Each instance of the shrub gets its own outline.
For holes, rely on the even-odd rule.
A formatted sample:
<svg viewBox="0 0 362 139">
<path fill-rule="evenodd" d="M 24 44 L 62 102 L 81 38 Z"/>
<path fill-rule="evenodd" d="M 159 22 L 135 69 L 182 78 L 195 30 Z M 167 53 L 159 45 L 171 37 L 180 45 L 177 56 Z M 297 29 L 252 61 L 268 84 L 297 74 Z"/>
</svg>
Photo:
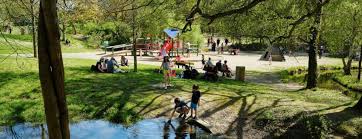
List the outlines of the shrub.
<svg viewBox="0 0 362 139">
<path fill-rule="evenodd" d="M 120 22 L 121 23 L 106 22 L 99 25 L 92 23 L 88 23 L 84 25 L 84 31 L 85 31 L 87 35 L 93 36 L 97 38 L 100 38 L 100 41 L 109 41 L 109 45 L 115 45 L 119 44 L 128 43 L 130 42 L 131 33 L 130 28 L 127 24 Z"/>
<path fill-rule="evenodd" d="M 311 116 L 306 116 L 302 118 L 300 123 L 301 123 L 302 128 L 305 129 L 306 134 L 308 137 L 309 138 L 316 138 L 314 139 L 326 138 L 328 134 L 332 132 L 332 130 L 330 127 L 332 126 L 330 121 L 325 118 L 325 116 L 318 115 L 315 115 Z"/>
</svg>

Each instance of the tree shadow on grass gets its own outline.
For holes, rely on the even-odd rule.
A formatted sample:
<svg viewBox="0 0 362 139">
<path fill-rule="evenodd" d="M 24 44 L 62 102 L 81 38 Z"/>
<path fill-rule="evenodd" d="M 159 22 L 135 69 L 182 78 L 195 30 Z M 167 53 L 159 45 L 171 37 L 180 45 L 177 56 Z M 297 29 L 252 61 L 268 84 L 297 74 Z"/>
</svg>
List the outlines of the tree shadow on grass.
<svg viewBox="0 0 362 139">
<path fill-rule="evenodd" d="M 330 134 L 334 133 L 337 127 L 343 122 L 360 116 L 360 114 L 348 108 L 338 112 L 323 114 L 318 114 L 323 111 L 336 109 L 341 107 L 345 107 L 350 105 L 353 103 L 346 103 L 344 104 L 330 107 L 316 110 L 312 111 L 303 111 L 294 115 L 293 117 L 286 118 L 283 123 L 284 125 L 281 127 L 287 127 L 286 131 L 279 136 L 278 134 L 278 138 L 301 138 L 299 139 L 306 138 L 326 138 Z M 273 133 L 277 133 L 279 131 L 273 131 Z"/>
<path fill-rule="evenodd" d="M 155 93 L 148 94 L 143 92 L 156 91 L 158 90 L 150 86 L 149 83 L 159 83 L 162 81 L 149 70 L 142 70 L 138 73 L 113 74 L 99 73 L 91 73 L 91 72 L 84 74 L 84 72 L 89 70 L 88 67 L 79 67 L 73 68 L 67 68 L 68 74 L 65 82 L 68 102 L 68 105 L 76 105 L 82 107 L 81 110 L 87 115 L 86 118 L 95 119 L 99 119 L 104 118 L 116 123 L 126 123 L 134 121 L 142 117 L 141 113 L 134 110 L 144 104 L 145 102 L 144 98 Z M 156 98 L 151 99 L 149 103 L 145 105 L 143 109 L 145 109 L 152 104 Z M 81 73 L 85 75 L 78 77 L 77 73 Z"/>
</svg>

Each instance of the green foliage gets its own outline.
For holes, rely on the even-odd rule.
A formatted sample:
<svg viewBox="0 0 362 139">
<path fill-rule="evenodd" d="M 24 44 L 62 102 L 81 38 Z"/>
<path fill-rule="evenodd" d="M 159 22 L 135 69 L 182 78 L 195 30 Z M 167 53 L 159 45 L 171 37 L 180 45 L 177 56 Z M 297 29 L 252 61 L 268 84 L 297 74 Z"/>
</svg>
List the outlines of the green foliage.
<svg viewBox="0 0 362 139">
<path fill-rule="evenodd" d="M 360 29 L 362 21 L 362 7 L 360 1 L 348 0 L 343 1 L 331 1 L 331 4 L 327 5 L 324 11 L 326 12 L 326 16 L 323 16 L 324 20 L 323 25 L 322 35 L 322 39 L 326 42 L 329 51 L 333 56 L 340 57 L 346 57 L 350 54 L 354 55 L 359 45 L 361 45 L 362 33 L 361 35 Z"/>
<path fill-rule="evenodd" d="M 306 138 L 317 139 L 319 139 L 326 138 L 328 134 L 332 132 L 331 125 L 332 127 L 331 121 L 328 120 L 325 116 L 319 115 L 314 115 L 312 116 L 303 116 L 300 121 L 299 124 L 301 125 L 296 125 L 304 129 L 303 131 L 305 131 Z"/>
<path fill-rule="evenodd" d="M 92 36 L 93 37 L 100 38 L 100 41 L 109 41 L 109 45 L 115 45 L 119 44 L 130 43 L 131 31 L 130 27 L 126 24 L 121 22 L 104 22 L 106 23 L 98 24 L 92 23 L 88 23 L 84 25 L 84 32 L 88 35 Z"/>
<path fill-rule="evenodd" d="M 189 42 L 193 44 L 199 44 L 197 45 L 202 46 L 204 38 L 204 37 L 201 31 L 200 26 L 196 25 L 198 26 L 193 26 L 193 30 L 189 32 L 187 32 L 181 35 L 180 39 L 184 40 L 184 42 Z"/>
<path fill-rule="evenodd" d="M 238 49 L 242 51 L 262 51 L 266 50 L 268 46 L 266 44 L 258 43 L 245 44 L 239 43 L 235 43 L 237 44 L 233 44 L 229 47 L 236 49 Z"/>
</svg>

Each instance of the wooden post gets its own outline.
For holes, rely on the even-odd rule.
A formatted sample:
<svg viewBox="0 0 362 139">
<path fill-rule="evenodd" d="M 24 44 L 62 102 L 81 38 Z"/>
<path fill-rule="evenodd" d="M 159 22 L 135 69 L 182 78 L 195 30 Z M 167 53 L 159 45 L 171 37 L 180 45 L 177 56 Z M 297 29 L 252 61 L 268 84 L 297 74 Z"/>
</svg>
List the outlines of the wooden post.
<svg viewBox="0 0 362 139">
<path fill-rule="evenodd" d="M 245 81 L 245 66 L 238 66 L 237 65 L 236 70 L 235 80 L 244 81 Z"/>
</svg>

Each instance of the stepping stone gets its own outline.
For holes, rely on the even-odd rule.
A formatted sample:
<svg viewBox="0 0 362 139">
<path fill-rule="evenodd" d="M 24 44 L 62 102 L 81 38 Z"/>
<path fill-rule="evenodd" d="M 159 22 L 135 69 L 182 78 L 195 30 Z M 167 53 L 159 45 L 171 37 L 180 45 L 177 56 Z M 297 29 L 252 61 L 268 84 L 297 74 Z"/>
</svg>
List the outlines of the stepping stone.
<svg viewBox="0 0 362 139">
<path fill-rule="evenodd" d="M 205 132 L 212 133 L 211 129 L 210 131 L 211 126 L 205 121 L 201 119 L 195 119 L 197 120 L 193 119 L 189 119 L 187 122 L 188 124 L 197 126 L 205 131 Z"/>
</svg>

